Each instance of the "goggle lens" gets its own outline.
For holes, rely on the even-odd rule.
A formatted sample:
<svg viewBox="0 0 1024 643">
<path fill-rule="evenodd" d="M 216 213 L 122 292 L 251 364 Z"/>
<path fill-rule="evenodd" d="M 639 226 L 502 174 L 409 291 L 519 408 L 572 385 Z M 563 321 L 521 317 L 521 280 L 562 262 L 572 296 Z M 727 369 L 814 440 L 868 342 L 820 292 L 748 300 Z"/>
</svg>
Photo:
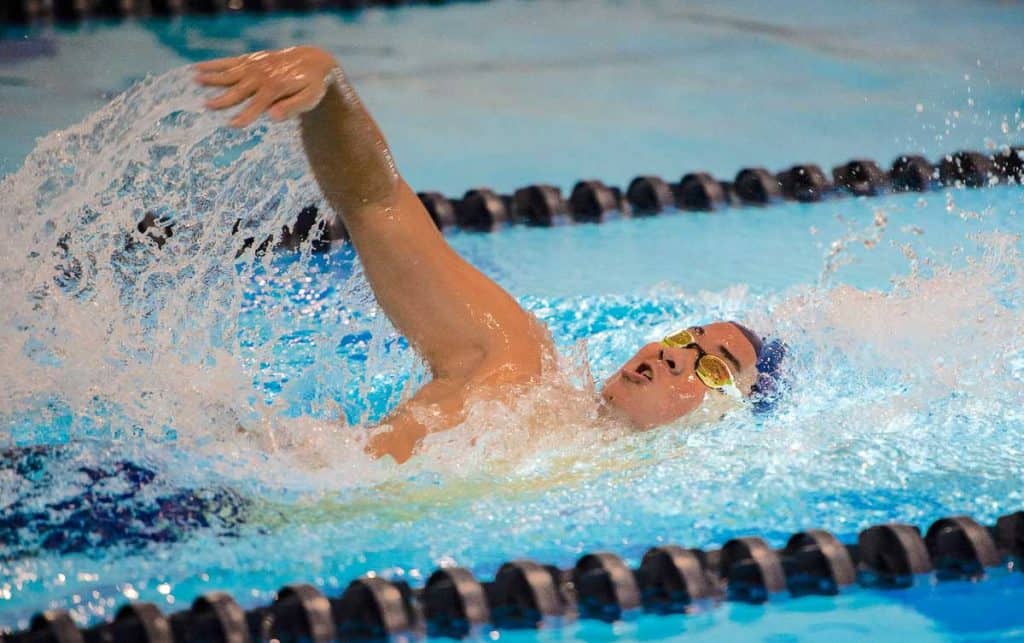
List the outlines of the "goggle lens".
<svg viewBox="0 0 1024 643">
<path fill-rule="evenodd" d="M 697 362 L 696 374 L 703 383 L 710 388 L 723 391 L 731 395 L 738 394 L 732 374 L 727 364 L 717 355 L 703 354 Z M 662 339 L 661 344 L 667 347 L 678 348 L 685 348 L 696 345 L 696 340 L 693 334 L 688 330 L 681 330 Z"/>
<path fill-rule="evenodd" d="M 713 355 L 705 355 L 699 359 L 697 366 L 696 373 L 705 385 L 716 389 L 728 387 L 733 385 L 733 379 L 728 367 L 723 360 Z"/>
<path fill-rule="evenodd" d="M 666 337 L 660 342 L 666 346 L 676 348 L 685 348 L 696 343 L 694 336 L 689 330 L 682 330 Z"/>
</svg>

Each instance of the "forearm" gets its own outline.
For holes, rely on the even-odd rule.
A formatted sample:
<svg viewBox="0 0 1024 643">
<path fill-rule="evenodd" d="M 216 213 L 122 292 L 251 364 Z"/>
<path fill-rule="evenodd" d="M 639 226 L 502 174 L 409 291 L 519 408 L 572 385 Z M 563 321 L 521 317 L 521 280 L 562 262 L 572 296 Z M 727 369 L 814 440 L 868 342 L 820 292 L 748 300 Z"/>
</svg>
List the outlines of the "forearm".
<svg viewBox="0 0 1024 643">
<path fill-rule="evenodd" d="M 303 46 L 205 62 L 195 65 L 197 83 L 225 90 L 205 103 L 211 109 L 219 110 L 244 105 L 229 123 L 235 127 L 245 127 L 265 113 L 276 121 L 301 116 L 301 137 L 315 177 L 333 210 L 342 217 L 381 307 L 398 328 L 427 359 L 436 378 L 450 382 L 467 381 L 479 375 L 480 369 L 498 369 L 516 363 L 520 373 L 539 371 L 540 354 L 548 342 L 536 334 L 532 320 L 507 293 L 450 249 L 417 197 L 398 174 L 384 137 L 329 53 L 319 48 Z"/>
<path fill-rule="evenodd" d="M 383 135 L 340 69 L 333 71 L 334 81 L 328 83 L 325 96 L 316 108 L 302 115 L 301 122 L 302 140 L 313 171 L 322 191 L 333 209 L 348 222 L 362 210 L 373 209 L 393 202 L 400 182 L 400 178 Z"/>
<path fill-rule="evenodd" d="M 468 372 L 481 361 L 494 334 L 495 318 L 517 317 L 518 306 L 502 290 L 459 257 L 444 240 L 412 190 L 399 176 L 382 133 L 340 71 L 319 105 L 302 116 L 302 138 L 312 168 L 325 197 L 342 218 L 363 265 L 368 280 L 385 313 L 430 363 L 434 375 L 443 377 L 454 372 Z M 474 318 L 472 310 L 482 310 Z"/>
</svg>

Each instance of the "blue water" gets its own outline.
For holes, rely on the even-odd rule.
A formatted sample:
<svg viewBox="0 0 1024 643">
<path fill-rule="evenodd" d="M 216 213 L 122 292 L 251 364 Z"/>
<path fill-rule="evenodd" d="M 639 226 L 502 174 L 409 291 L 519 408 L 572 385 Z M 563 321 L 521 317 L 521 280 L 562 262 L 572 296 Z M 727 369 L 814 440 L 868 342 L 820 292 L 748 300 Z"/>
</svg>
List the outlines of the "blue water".
<svg viewBox="0 0 1024 643">
<path fill-rule="evenodd" d="M 265 19 L 234 17 L 7 33 L 0 43 L 0 117 L 19 124 L 0 133 L 8 174 L 17 171 L 36 138 L 99 111 L 100 118 L 48 142 L 4 190 L 4 296 L 2 432 L 3 553 L 0 557 L 0 628 L 19 628 L 41 607 L 67 606 L 82 623 L 108 617 L 126 599 L 154 600 L 170 612 L 210 589 L 228 589 L 246 605 L 266 603 L 284 582 L 311 581 L 336 595 L 352 577 L 371 571 L 420 583 L 438 564 L 456 562 L 488 578 L 507 558 L 525 556 L 568 567 L 585 551 L 612 549 L 635 565 L 647 547 L 662 542 L 711 547 L 737 535 L 760 534 L 779 547 L 792 531 L 821 526 L 850 542 L 867 525 L 896 519 L 924 526 L 940 516 L 967 513 L 985 522 L 1023 507 L 1024 364 L 1021 223 L 1024 195 L 1017 185 L 703 214 L 682 213 L 589 226 L 450 235 L 450 243 L 547 323 L 579 386 L 607 375 L 641 343 L 681 324 L 736 317 L 789 343 L 792 389 L 774 416 L 733 413 L 720 422 L 606 439 L 574 411 L 539 429 L 524 420 L 543 393 L 442 436 L 406 468 L 368 463 L 352 441 L 423 375 L 408 347 L 380 317 L 350 251 L 234 261 L 230 224 L 242 210 L 265 232 L 311 196 L 285 129 L 231 138 L 189 111 L 199 105 L 173 74 L 135 92 L 128 106 L 102 107 L 136 79 L 206 57 L 301 41 L 322 42 L 342 57 L 391 140 L 400 166 L 414 186 L 455 192 L 479 183 L 507 190 L 538 179 L 567 186 L 583 175 L 620 183 L 649 170 L 671 178 L 697 167 L 727 176 L 743 165 L 842 160 L 1020 142 L 1021 72 L 1015 49 L 1022 16 L 1011 5 L 947 3 L 862 4 L 821 14 L 798 2 L 777 10 L 750 4 L 600 3 L 497 3 Z M 644 617 L 611 626 L 584 621 L 548 638 L 586 639 L 804 640 L 980 640 L 1024 637 L 1022 574 L 996 570 L 984 583 L 936 583 L 927 577 L 907 592 L 851 591 L 839 597 L 774 601 L 765 608 L 730 604 L 687 617 Z M 165 203 L 178 231 L 165 248 L 123 243 L 138 204 Z M 65 230 L 82 277 L 25 256 L 30 248 L 48 257 Z M 267 414 L 279 428 L 271 445 L 236 436 L 232 420 L 256 428 Z M 251 146 L 252 156 L 222 168 L 206 154 L 224 144 Z M 262 203 L 268 185 L 285 186 L 281 203 Z M 31 286 L 57 282 L 45 296 Z M 536 641 L 529 632 L 501 637 Z"/>
<path fill-rule="evenodd" d="M 889 163 L 894 156 L 916 150 L 935 155 L 1019 136 L 1022 67 L 1016 41 L 1024 16 L 1013 3 L 945 1 L 892 3 L 881 0 L 827 7 L 801 0 L 772 4 L 752 0 L 728 2 L 561 2 L 556 4 L 506 0 L 438 9 L 430 7 L 258 19 L 237 16 L 105 24 L 95 22 L 77 29 L 40 29 L 28 35 L 10 28 L 0 40 L 0 117 L 4 122 L 0 160 L 7 172 L 17 168 L 36 137 L 75 122 L 142 77 L 202 59 L 303 42 L 325 45 L 343 60 L 384 129 L 411 184 L 455 193 L 480 184 L 507 190 L 539 180 L 568 187 L 578 178 L 593 176 L 620 185 L 639 173 L 660 173 L 674 179 L 697 168 L 731 177 L 742 166 L 763 165 L 776 169 L 800 161 L 830 166 L 857 155 Z M 1001 131 L 1004 116 L 1010 136 Z"/>
</svg>

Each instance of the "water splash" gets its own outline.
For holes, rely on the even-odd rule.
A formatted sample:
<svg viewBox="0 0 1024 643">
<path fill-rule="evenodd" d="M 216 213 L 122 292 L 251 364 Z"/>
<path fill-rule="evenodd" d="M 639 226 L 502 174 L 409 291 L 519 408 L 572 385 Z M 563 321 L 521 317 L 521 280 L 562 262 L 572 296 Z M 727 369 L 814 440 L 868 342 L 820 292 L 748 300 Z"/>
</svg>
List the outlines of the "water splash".
<svg viewBox="0 0 1024 643">
<path fill-rule="evenodd" d="M 293 258 L 259 250 L 274 246 L 305 206 L 322 205 L 293 126 L 260 125 L 240 132 L 223 126 L 224 117 L 201 110 L 202 94 L 183 69 L 144 81 L 77 126 L 42 139 L 21 170 L 4 181 L 4 235 L 0 238 L 4 333 L 0 342 L 0 380 L 9 442 L 22 443 L 85 439 L 127 444 L 170 443 L 188 452 L 215 456 L 212 471 L 250 478 L 254 469 L 280 475 L 292 466 L 291 453 L 309 470 L 325 470 L 344 462 L 358 482 L 390 475 L 365 464 L 358 437 L 344 425 L 372 423 L 423 379 L 423 372 L 375 306 L 350 249 L 315 258 L 307 241 Z M 814 356 L 819 369 L 822 357 L 840 351 L 860 380 L 871 380 L 878 360 L 904 376 L 913 371 L 951 387 L 976 372 L 983 360 L 929 363 L 936 346 L 963 348 L 965 320 L 985 318 L 986 333 L 971 333 L 972 341 L 1011 335 L 1019 320 L 1015 240 L 988 240 L 989 255 L 961 270 L 939 265 L 921 274 L 913 246 L 906 247 L 912 275 L 887 292 L 864 292 L 833 284 L 836 273 L 853 260 L 849 247 L 874 248 L 885 241 L 891 214 L 877 205 L 870 226 L 830 242 L 818 286 L 773 298 L 754 297 L 740 286 L 719 294 L 697 294 L 668 287 L 625 302 L 589 301 L 579 308 L 599 316 L 583 325 L 578 309 L 571 325 L 558 318 L 578 302 L 524 301 L 553 328 L 557 341 L 589 339 L 594 372 L 601 378 L 634 349 L 637 334 L 653 335 L 682 318 L 748 317 Z M 564 378 L 525 394 L 513 408 L 479 403 L 462 428 L 427 440 L 425 460 L 466 443 L 456 471 L 506 458 L 528 462 L 539 452 L 585 450 L 594 431 L 590 363 L 567 369 L 577 388 L 566 388 Z M 989 345 L 977 355 L 999 354 L 1001 365 L 1021 347 L 1013 341 Z M 604 427 L 603 433 L 620 437 L 621 427 Z M 315 484 L 337 485 L 336 473 Z M 847 319 L 857 319 L 861 327 L 844 328 Z M 934 323 L 937 309 L 948 325 Z M 264 452 L 284 454 L 268 462 Z"/>
<path fill-rule="evenodd" d="M 186 446 L 233 440 L 239 426 L 259 432 L 258 441 L 272 445 L 282 440 L 268 419 L 277 412 L 253 384 L 254 373 L 284 344 L 297 353 L 326 339 L 296 319 L 345 323 L 377 315 L 362 279 L 352 278 L 351 269 L 311 286 L 311 274 L 332 272 L 330 260 L 313 261 L 309 253 L 317 231 L 301 246 L 298 258 L 282 258 L 265 251 L 280 241 L 303 208 L 320 202 L 294 127 L 263 124 L 241 131 L 223 127 L 224 117 L 202 110 L 203 91 L 193 85 L 188 68 L 145 80 L 78 125 L 43 138 L 21 169 L 0 184 L 4 200 L 3 233 L 0 237 L 0 296 L 4 301 L 0 347 L 0 404 L 6 424 L 0 442 L 49 441 L 54 424 L 66 424 L 65 439 L 173 440 Z M 344 307 L 335 311 L 315 310 L 315 300 L 325 290 L 345 290 Z M 26 435 L 16 424 L 44 417 L 44 433 Z M 275 385 L 262 374 L 264 388 Z"/>
<path fill-rule="evenodd" d="M 894 199 L 842 202 L 851 228 L 823 235 L 819 279 L 766 293 L 747 287 L 739 271 L 731 286 L 706 293 L 675 281 L 628 295 L 607 295 L 597 274 L 583 296 L 520 298 L 549 328 L 566 357 L 560 376 L 521 395 L 510 405 L 476 403 L 463 426 L 429 437 L 422 455 L 400 469 L 362 456 L 359 429 L 374 421 L 425 377 L 422 367 L 376 308 L 349 248 L 314 257 L 307 243 L 294 257 L 257 252 L 267 238 L 271 248 L 302 207 L 320 202 L 292 127 L 259 125 L 242 133 L 221 127 L 222 117 L 201 112 L 201 94 L 181 70 L 145 81 L 81 124 L 43 139 L 21 170 L 5 180 L 0 255 L 0 407 L 2 444 L 75 443 L 48 468 L 20 458 L 0 478 L 5 507 L 34 518 L 10 537 L 22 545 L 17 559 L 0 562 L 0 575 L 16 579 L 14 609 L 20 618 L 53 596 L 94 596 L 78 608 L 80 618 L 105 615 L 111 596 L 185 600 L 203 590 L 227 587 L 262 601 L 281 583 L 320 574 L 325 588 L 371 568 L 408 578 L 440 561 L 456 561 L 485 574 L 512 551 L 565 565 L 583 548 L 612 548 L 631 556 L 660 537 L 692 545 L 717 542 L 757 526 L 769 535 L 814 525 L 849 535 L 866 522 L 896 518 L 923 522 L 938 512 L 971 512 L 984 519 L 1024 501 L 1019 488 L 1024 389 L 1024 264 L 1010 209 L 1020 207 L 1020 192 L 948 192 L 901 211 Z M 737 318 L 788 343 L 792 388 L 774 416 L 756 416 L 739 409 L 636 435 L 603 423 L 594 414 L 593 386 L 645 341 L 685 323 Z M 148 528 L 119 543 L 70 540 L 47 549 L 47 538 L 80 515 L 59 513 L 87 493 L 104 494 L 101 508 L 132 506 Z M 904 259 L 884 288 L 853 288 L 843 272 L 893 249 Z M 681 226 L 682 216 L 623 223 L 617 232 L 625 253 L 644 254 L 643 226 Z M 544 231 L 585 245 L 614 225 Z M 803 205 L 773 210 L 772 231 L 792 233 Z M 930 239 L 940 221 L 956 230 L 957 248 L 939 253 Z M 501 234 L 475 241 L 483 257 L 513 237 Z M 187 519 L 176 524 L 163 507 L 169 500 Z M 739 226 L 756 226 L 757 214 L 747 212 Z M 149 213 L 153 225 L 144 233 L 137 226 Z M 985 235 L 965 236 L 993 220 Z"/>
</svg>

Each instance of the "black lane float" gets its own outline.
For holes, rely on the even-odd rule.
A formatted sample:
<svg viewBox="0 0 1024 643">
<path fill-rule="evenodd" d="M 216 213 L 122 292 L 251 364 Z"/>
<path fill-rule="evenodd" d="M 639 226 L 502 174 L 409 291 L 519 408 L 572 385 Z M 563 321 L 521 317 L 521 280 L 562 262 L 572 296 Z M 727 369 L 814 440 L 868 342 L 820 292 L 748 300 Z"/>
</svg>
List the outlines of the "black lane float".
<svg viewBox="0 0 1024 643">
<path fill-rule="evenodd" d="M 566 199 L 559 187 L 549 184 L 531 184 L 506 195 L 487 187 L 470 188 L 459 198 L 450 198 L 435 190 L 417 193 L 436 226 L 443 231 L 492 232 L 510 225 L 545 227 L 584 223 L 599 223 L 619 218 L 655 216 L 668 212 L 711 212 L 729 208 L 762 207 L 785 201 L 810 203 L 841 197 L 869 197 L 902 192 L 922 192 L 942 188 L 973 188 L 1024 183 L 1024 146 L 1017 146 L 988 155 L 970 150 L 947 155 L 934 164 L 920 155 L 900 155 L 886 170 L 870 159 L 854 159 L 833 168 L 830 175 L 814 164 L 797 164 L 776 173 L 760 167 L 742 168 L 731 181 L 718 180 L 706 172 L 690 172 L 674 183 L 655 175 L 639 175 L 630 181 L 625 191 L 594 178 L 577 181 Z M 334 242 L 344 242 L 348 237 L 343 225 L 333 216 L 327 224 L 313 205 L 303 209 L 293 225 L 283 231 L 277 247 L 294 249 L 312 236 L 314 253 L 328 251 Z M 139 222 L 138 229 L 161 245 L 174 233 L 171 224 L 160 224 L 151 217 Z M 257 251 L 265 251 L 272 240 L 263 240 Z M 246 239 L 244 249 L 253 245 L 254 240 Z"/>
<path fill-rule="evenodd" d="M 199 15 L 215 15 L 225 13 L 239 13 L 260 14 L 278 11 L 293 12 L 304 12 L 318 10 L 358 10 L 374 6 L 381 7 L 395 7 L 413 4 L 443 4 L 447 0 L 48 0 L 3 0 L 0 4 L 0 27 L 5 23 L 21 25 L 42 21 L 54 21 L 62 23 L 76 23 L 92 19 L 117 19 L 179 16 L 188 14 Z"/>
<path fill-rule="evenodd" d="M 988 570 L 1003 567 L 1020 570 L 1024 555 L 1024 511 L 1001 516 L 993 527 L 984 527 L 966 515 L 943 518 L 932 523 L 923 536 L 916 526 L 895 523 L 872 526 L 859 533 L 857 543 L 844 545 L 826 530 L 808 530 L 793 535 L 782 549 L 773 549 L 760 537 L 733 538 L 717 550 L 688 549 L 677 545 L 661 545 L 648 550 L 635 570 L 614 553 L 596 552 L 583 555 L 572 569 L 562 569 L 523 559 L 503 564 L 492 581 L 481 581 L 465 568 L 448 567 L 435 570 L 423 588 L 412 589 L 407 583 L 369 575 L 352 581 L 339 597 L 327 597 L 311 584 L 293 584 L 280 589 L 273 604 L 244 611 L 227 593 L 215 592 L 199 597 L 190 608 L 166 616 L 152 603 L 130 603 L 120 608 L 113 621 L 79 630 L 66 610 L 50 610 L 34 615 L 29 630 L 6 636 L 8 643 L 247 643 L 261 641 L 328 643 L 339 641 L 387 641 L 399 636 L 464 638 L 489 631 L 551 627 L 581 618 L 612 622 L 636 613 L 671 614 L 711 608 L 726 600 L 769 605 L 778 596 L 834 595 L 850 585 L 889 589 L 906 588 L 920 582 L 985 579 Z"/>
</svg>

